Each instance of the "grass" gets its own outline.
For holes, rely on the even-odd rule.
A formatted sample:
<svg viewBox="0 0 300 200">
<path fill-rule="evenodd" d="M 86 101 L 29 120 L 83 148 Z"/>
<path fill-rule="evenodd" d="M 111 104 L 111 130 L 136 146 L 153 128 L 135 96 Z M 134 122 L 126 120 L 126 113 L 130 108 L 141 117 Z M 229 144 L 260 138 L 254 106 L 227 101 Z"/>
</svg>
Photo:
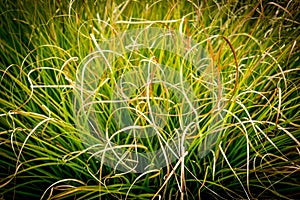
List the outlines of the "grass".
<svg viewBox="0 0 300 200">
<path fill-rule="evenodd" d="M 151 1 L 147 3 L 142 1 L 71 1 L 67 3 L 50 1 L 18 1 L 14 3 L 5 0 L 0 3 L 1 50 L 0 57 L 0 199 L 200 199 L 293 199 L 300 195 L 300 171 L 299 64 L 299 1 L 258 1 L 254 2 L 216 1 Z M 176 53 L 157 48 L 144 48 L 137 51 L 124 52 L 122 45 L 112 48 L 114 53 L 122 53 L 117 58 L 99 48 L 113 44 L 106 39 L 114 37 L 116 42 L 126 31 L 148 28 L 157 28 L 182 34 L 201 46 L 208 60 L 200 60 L 207 70 L 196 70 L 200 67 Z M 160 82 L 142 87 L 148 81 L 136 82 L 147 76 L 144 70 L 149 63 L 170 66 L 154 76 L 157 81 L 164 71 L 169 71 L 170 88 Z M 149 159 L 149 155 L 155 165 L 134 173 L 136 164 L 134 159 Z M 118 86 L 123 85 L 132 99 L 131 103 L 116 104 L 120 95 Z M 111 65 L 100 59 L 94 59 L 99 73 L 95 74 L 88 63 L 89 59 L 106 55 Z M 155 156 L 155 151 L 168 149 L 168 145 L 177 153 L 175 157 L 169 151 Z M 131 110 L 125 118 L 117 118 L 123 109 Z M 191 132 L 185 132 L 183 122 L 189 122 Z M 184 93 L 188 94 L 190 102 L 178 98 Z M 191 108 L 186 113 L 192 113 L 191 118 L 185 117 L 185 108 Z M 152 115 L 167 109 L 167 115 Z M 139 128 L 144 137 L 135 137 Z M 211 146 L 204 146 L 211 141 L 217 141 Z M 214 109 L 216 102 L 220 102 L 218 109 Z M 186 79 L 177 83 L 181 76 Z M 85 65 L 88 73 L 83 75 Z M 148 152 L 146 157 L 137 157 Z M 86 108 L 79 106 L 95 105 Z M 84 86 L 84 93 L 79 93 Z"/>
</svg>

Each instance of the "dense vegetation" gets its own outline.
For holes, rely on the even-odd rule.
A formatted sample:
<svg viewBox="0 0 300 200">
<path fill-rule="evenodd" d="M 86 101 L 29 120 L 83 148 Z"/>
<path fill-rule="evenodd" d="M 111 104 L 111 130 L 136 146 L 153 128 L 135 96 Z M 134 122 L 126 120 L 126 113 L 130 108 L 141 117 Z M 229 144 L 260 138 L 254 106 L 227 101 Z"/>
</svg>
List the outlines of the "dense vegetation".
<svg viewBox="0 0 300 200">
<path fill-rule="evenodd" d="M 92 1 L 72 0 L 68 2 L 51 0 L 39 1 L 0 1 L 0 199 L 200 199 L 287 199 L 300 197 L 300 124 L 299 33 L 300 1 L 263 1 L 205 0 L 200 2 L 191 0 L 179 1 L 136 1 L 132 0 Z M 108 164 L 108 156 L 94 156 L 98 153 L 86 145 L 81 136 L 78 120 L 90 121 L 76 112 L 76 92 L 78 88 L 78 73 L 93 53 L 102 53 L 97 46 L 129 30 L 145 29 L 150 27 L 175 31 L 201 45 L 209 62 L 209 72 L 195 70 L 196 66 L 178 55 L 155 48 L 141 49 L 133 54 L 126 53 L 111 64 L 111 69 L 93 78 L 100 81 L 100 86 L 96 85 L 93 102 L 113 100 L 114 80 L 120 80 L 125 73 L 145 60 L 155 58 L 153 62 L 172 67 L 179 72 L 181 68 L 188 83 L 187 90 L 194 91 L 191 108 L 198 123 L 192 126 L 196 131 L 186 142 L 185 152 L 172 162 L 162 156 L 163 167 L 146 169 L 140 173 L 134 173 L 134 167 L 124 170 L 116 170 Z M 157 150 L 165 146 L 159 138 L 167 140 L 177 133 L 185 116 L 175 92 L 168 91 L 162 83 L 136 90 L 132 95 L 132 99 L 147 94 L 143 101 L 136 100 L 124 106 L 133 110 L 139 106 L 139 112 L 148 114 L 149 94 L 159 97 L 152 104 L 159 104 L 170 110 L 168 117 L 163 119 L 165 124 L 156 131 L 157 135 L 136 140 L 121 131 L 117 120 L 110 120 L 115 108 L 110 104 L 100 103 L 94 110 L 99 128 L 112 137 L 115 145 L 127 145 L 129 152 L 148 150 Z M 214 90 L 210 90 L 206 85 L 205 73 L 213 73 Z M 141 119 L 136 123 L 147 131 L 147 122 L 132 112 L 130 117 Z M 211 115 L 215 101 L 219 101 L 218 113 Z M 214 139 L 213 145 L 205 148 L 205 138 Z M 96 147 L 108 152 L 105 142 Z M 92 124 L 84 124 L 84 128 L 91 128 Z M 175 90 L 181 87 L 173 83 Z M 137 86 L 132 76 L 133 86 Z M 123 161 L 118 156 L 116 161 Z M 213 101 L 214 91 L 217 95 Z"/>
</svg>

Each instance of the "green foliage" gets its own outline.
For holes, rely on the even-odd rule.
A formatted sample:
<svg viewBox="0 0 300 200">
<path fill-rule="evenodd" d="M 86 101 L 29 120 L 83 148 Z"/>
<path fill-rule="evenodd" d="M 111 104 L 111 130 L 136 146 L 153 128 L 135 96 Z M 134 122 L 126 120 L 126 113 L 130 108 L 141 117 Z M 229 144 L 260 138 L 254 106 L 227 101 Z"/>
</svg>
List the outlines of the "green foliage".
<svg viewBox="0 0 300 200">
<path fill-rule="evenodd" d="M 82 1 L 76 0 L 66 3 L 62 1 L 48 0 L 46 1 L 0 1 L 0 8 L 0 190 L 0 198 L 9 199 L 101 199 L 149 199 L 153 198 L 172 199 L 246 199 L 284 199 L 295 198 L 300 195 L 300 113 L 299 44 L 300 3 L 296 1 L 269 2 L 265 1 L 213 1 L 209 0 L 200 2 L 191 0 L 181 1 Z M 96 42 L 100 43 L 127 30 L 144 28 L 148 26 L 179 31 L 196 41 L 204 47 L 214 64 L 212 69 L 218 76 L 224 90 L 222 110 L 225 114 L 221 124 L 211 125 L 212 119 L 207 116 L 211 109 L 209 90 L 205 89 L 205 78 L 198 74 L 190 63 L 186 63 L 185 74 L 198 99 L 202 99 L 200 106 L 196 108 L 200 119 L 200 129 L 181 158 L 163 168 L 149 170 L 142 174 L 128 173 L 123 174 L 103 164 L 103 160 L 98 160 L 88 151 L 80 137 L 76 125 L 73 101 L 76 78 L 76 72 L 90 54 L 96 50 Z M 140 60 L 152 54 L 161 63 L 179 68 L 183 61 L 177 56 L 155 49 L 151 52 L 145 49 L 132 57 L 130 61 L 138 64 Z M 204 135 L 211 129 L 219 131 L 218 142 L 210 152 L 204 157 L 199 156 Z M 106 105 L 99 105 L 99 125 L 108 126 L 112 134 L 119 130 L 115 123 L 107 125 L 106 120 L 111 116 L 112 108 Z M 115 60 L 113 76 L 118 79 L 127 68 L 126 63 L 130 60 L 126 57 Z M 112 82 L 107 81 L 99 91 L 99 99 L 110 100 L 113 88 Z M 176 102 L 176 98 L 163 90 L 164 85 L 155 85 L 152 89 L 158 96 Z M 158 139 L 147 138 L 139 143 L 150 149 L 158 149 L 162 146 Z M 165 132 L 173 132 L 179 125 L 179 120 L 175 117 L 166 119 Z M 126 136 L 120 134 L 113 142 L 132 145 L 133 141 Z M 134 101 L 130 106 L 134 108 L 138 105 Z M 147 112 L 146 108 L 141 106 L 142 112 Z M 143 93 L 137 90 L 135 96 Z M 162 136 L 167 139 L 170 135 L 166 134 Z"/>
</svg>

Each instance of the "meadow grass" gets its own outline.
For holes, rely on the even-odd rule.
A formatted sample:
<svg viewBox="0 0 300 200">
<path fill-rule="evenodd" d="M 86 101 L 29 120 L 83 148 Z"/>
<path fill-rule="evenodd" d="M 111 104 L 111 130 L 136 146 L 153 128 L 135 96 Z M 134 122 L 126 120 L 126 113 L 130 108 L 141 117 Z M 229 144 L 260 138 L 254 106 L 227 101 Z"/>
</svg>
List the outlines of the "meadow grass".
<svg viewBox="0 0 300 200">
<path fill-rule="evenodd" d="M 211 1 L 149 1 L 72 1 L 47 1 L 0 1 L 0 38 L 1 42 L 0 65 L 0 199 L 200 199 L 292 199 L 300 196 L 300 166 L 299 63 L 299 35 L 300 3 L 296 1 Z M 78 121 L 86 119 L 77 113 L 74 99 L 78 86 L 78 71 L 97 50 L 98 45 L 129 30 L 142 29 L 152 27 L 179 32 L 200 44 L 212 64 L 209 69 L 216 79 L 217 100 L 221 101 L 219 113 L 211 115 L 213 96 L 205 84 L 210 81 L 194 69 L 193 63 L 186 63 L 177 55 L 158 49 L 144 49 L 133 55 L 128 54 L 115 60 L 110 73 L 94 78 L 101 83 L 91 102 L 113 100 L 114 80 L 120 80 L 126 71 L 155 55 L 155 61 L 178 70 L 183 66 L 184 74 L 197 99 L 192 102 L 196 117 L 199 121 L 197 133 L 188 140 L 186 149 L 176 160 L 170 161 L 162 155 L 165 166 L 160 168 L 150 168 L 140 173 L 133 173 L 133 165 L 124 171 L 116 170 L 105 163 L 114 162 L 112 158 L 88 148 L 82 139 Z M 100 103 L 95 111 L 98 127 L 109 134 L 115 144 L 126 145 L 132 153 L 137 148 L 154 151 L 163 147 L 162 139 L 168 140 L 178 129 L 183 114 L 175 95 L 164 89 L 164 85 L 156 84 L 150 90 L 158 97 L 152 102 L 170 108 L 175 116 L 165 119 L 166 125 L 156 132 L 160 137 L 147 137 L 136 141 L 121 131 L 118 123 L 111 120 L 112 112 L 118 112 L 109 104 Z M 137 112 L 139 106 L 140 114 L 136 114 L 139 119 L 136 123 L 145 128 L 148 124 L 138 117 L 148 112 L 146 103 L 150 103 L 148 91 L 143 103 L 136 101 L 124 106 Z M 216 143 L 208 149 L 203 149 L 204 136 L 214 133 Z M 104 143 L 97 145 L 106 152 L 109 147 Z M 140 98 L 143 91 L 138 90 L 132 96 Z M 222 112 L 220 123 L 212 122 Z M 207 155 L 199 156 L 204 150 L 208 150 Z M 121 164 L 122 158 L 116 158 Z"/>
</svg>

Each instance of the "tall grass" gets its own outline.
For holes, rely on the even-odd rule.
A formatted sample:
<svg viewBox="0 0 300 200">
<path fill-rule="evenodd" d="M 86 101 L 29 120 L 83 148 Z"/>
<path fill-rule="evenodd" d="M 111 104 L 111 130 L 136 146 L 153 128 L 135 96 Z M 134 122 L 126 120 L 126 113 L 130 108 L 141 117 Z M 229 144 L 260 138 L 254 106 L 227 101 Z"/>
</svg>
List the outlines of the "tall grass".
<svg viewBox="0 0 300 200">
<path fill-rule="evenodd" d="M 150 1 L 71 1 L 67 3 L 50 1 L 1 1 L 0 6 L 1 11 L 0 96 L 0 198 L 7 199 L 179 199 L 286 199 L 295 198 L 300 195 L 300 165 L 299 64 L 299 2 L 295 1 L 269 2 L 265 1 L 250 2 L 222 1 Z M 78 117 L 74 100 L 78 81 L 76 73 L 84 65 L 87 58 L 97 51 L 97 45 L 128 30 L 141 29 L 146 27 L 155 27 L 179 32 L 200 44 L 205 50 L 212 64 L 210 70 L 217 75 L 217 89 L 221 100 L 222 123 L 213 124 L 211 113 L 211 91 L 207 89 L 205 77 L 195 71 L 191 63 L 184 63 L 180 57 L 156 49 L 144 50 L 129 59 L 128 55 L 113 64 L 113 77 L 103 76 L 103 87 L 99 89 L 95 100 L 110 100 L 114 89 L 112 80 L 105 82 L 105 78 L 118 80 L 128 68 L 127 62 L 138 64 L 141 60 L 154 55 L 157 62 L 179 69 L 185 65 L 184 72 L 199 104 L 194 104 L 199 122 L 197 132 L 188 142 L 186 149 L 177 159 L 166 163 L 165 167 L 148 169 L 142 173 L 123 173 L 104 163 L 108 160 L 99 159 L 83 142 L 78 127 Z M 113 112 L 117 112 L 108 104 L 99 104 L 97 118 L 102 130 L 109 130 L 111 135 L 119 131 L 118 126 L 113 123 L 108 123 Z M 171 118 L 160 133 L 167 141 L 180 125 L 179 120 Z M 205 156 L 199 156 L 203 150 L 204 137 L 210 133 L 217 133 L 217 142 Z M 162 143 L 154 137 L 139 141 L 140 148 L 156 150 L 162 148 Z M 152 92 L 164 100 L 177 101 L 166 91 L 162 90 L 163 86 L 155 85 Z M 134 141 L 126 135 L 118 134 L 113 143 L 136 147 Z M 147 108 L 138 102 L 134 102 L 126 107 L 136 108 L 139 104 L 142 113 L 147 113 Z M 143 127 L 147 125 L 142 120 L 138 122 Z M 145 91 L 137 91 L 136 96 Z M 182 117 L 178 112 L 175 116 Z M 105 149 L 105 142 L 101 148 Z"/>
</svg>

